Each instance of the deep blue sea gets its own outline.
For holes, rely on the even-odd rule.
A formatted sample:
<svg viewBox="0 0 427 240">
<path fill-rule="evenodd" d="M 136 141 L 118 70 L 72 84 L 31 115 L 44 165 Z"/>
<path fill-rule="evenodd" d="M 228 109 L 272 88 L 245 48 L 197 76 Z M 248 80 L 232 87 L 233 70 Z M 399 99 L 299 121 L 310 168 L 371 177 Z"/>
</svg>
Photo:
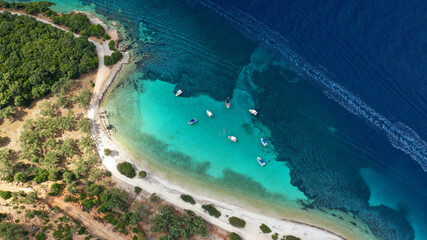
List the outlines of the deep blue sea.
<svg viewBox="0 0 427 240">
<path fill-rule="evenodd" d="M 124 25 L 129 34 L 126 39 L 135 55 L 145 56 L 135 64 L 133 73 L 124 77 L 111 92 L 105 107 L 111 114 L 111 121 L 122 140 L 139 149 L 154 149 L 149 154 L 163 163 L 198 178 L 259 198 L 274 199 L 288 206 L 304 203 L 296 206 L 307 212 L 321 209 L 331 216 L 327 209 L 339 210 L 365 223 L 371 232 L 380 239 L 427 239 L 427 48 L 427 1 L 361 1 L 212 0 L 156 0 L 85 0 L 57 1 L 57 10 L 67 11 L 71 8 L 94 9 L 101 14 Z M 261 154 L 268 162 L 262 171 L 253 158 Z M 267 137 L 271 147 L 265 150 L 259 142 L 260 137 Z M 225 138 L 229 134 L 239 137 L 238 145 L 233 145 Z M 190 129 L 186 121 L 196 116 L 200 121 Z M 226 110 L 222 101 L 231 96 L 232 109 Z M 254 107 L 260 114 L 254 118 L 246 111 Z M 216 117 L 208 119 L 204 109 L 210 109 Z M 185 92 L 177 99 L 173 94 L 179 88 Z"/>
</svg>

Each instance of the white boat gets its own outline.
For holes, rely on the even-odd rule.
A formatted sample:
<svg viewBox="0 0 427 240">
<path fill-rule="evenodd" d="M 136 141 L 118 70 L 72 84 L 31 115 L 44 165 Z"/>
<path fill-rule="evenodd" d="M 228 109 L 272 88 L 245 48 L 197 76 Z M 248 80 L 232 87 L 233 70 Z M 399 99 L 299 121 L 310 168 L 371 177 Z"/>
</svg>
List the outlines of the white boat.
<svg viewBox="0 0 427 240">
<path fill-rule="evenodd" d="M 230 108 L 230 100 L 228 97 L 225 101 L 225 104 L 227 108 Z"/>
<path fill-rule="evenodd" d="M 258 112 L 254 109 L 249 109 L 249 112 L 254 115 L 256 116 Z"/>
<path fill-rule="evenodd" d="M 179 89 L 176 93 L 176 94 L 174 95 L 179 96 L 183 93 L 183 91 Z"/>
<path fill-rule="evenodd" d="M 237 138 L 233 136 L 228 136 L 229 139 L 234 142 L 237 142 Z"/>
<path fill-rule="evenodd" d="M 207 114 L 209 117 L 213 117 L 213 115 L 211 111 L 207 110 L 206 109 Z"/>
<path fill-rule="evenodd" d="M 261 166 L 265 166 L 265 164 L 266 164 L 264 160 L 259 157 L 257 157 L 257 160 Z"/>
<path fill-rule="evenodd" d="M 264 144 L 262 145 L 266 147 L 268 145 L 267 141 L 263 138 L 261 138 L 261 143 Z"/>
</svg>

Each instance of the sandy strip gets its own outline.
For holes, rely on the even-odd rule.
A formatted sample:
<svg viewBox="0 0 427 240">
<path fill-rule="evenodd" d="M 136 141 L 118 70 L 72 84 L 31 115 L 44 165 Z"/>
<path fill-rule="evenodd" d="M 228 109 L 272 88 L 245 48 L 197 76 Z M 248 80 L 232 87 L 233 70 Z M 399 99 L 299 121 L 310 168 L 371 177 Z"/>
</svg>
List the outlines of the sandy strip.
<svg viewBox="0 0 427 240">
<path fill-rule="evenodd" d="M 112 173 L 115 180 L 133 186 L 138 186 L 150 193 L 155 193 L 167 202 L 180 209 L 189 209 L 205 219 L 208 222 L 230 232 L 236 232 L 244 239 L 248 239 L 267 240 L 271 239 L 271 234 L 263 234 L 258 227 L 263 223 L 270 227 L 273 233 L 278 232 L 280 237 L 284 235 L 293 235 L 305 240 L 334 240 L 343 238 L 336 235 L 331 232 L 301 223 L 294 222 L 262 215 L 247 210 L 240 207 L 207 197 L 172 184 L 170 182 L 155 175 L 149 174 L 146 179 L 140 179 L 136 178 L 130 179 L 120 174 L 116 168 L 117 163 L 124 161 L 130 162 L 136 167 L 135 161 L 124 154 L 126 151 L 115 141 L 104 127 L 100 115 L 100 105 L 103 97 L 119 72 L 124 64 L 129 60 L 129 56 L 126 52 L 123 59 L 111 68 L 104 65 L 103 57 L 107 54 L 111 54 L 106 40 L 102 45 L 95 41 L 90 40 L 96 47 L 97 54 L 99 58 L 99 66 L 97 74 L 93 97 L 88 113 L 93 125 L 92 133 L 95 140 L 98 152 L 102 160 L 103 165 Z M 202 209 L 201 204 L 212 203 L 222 213 L 221 217 L 217 218 L 211 216 Z M 242 229 L 236 228 L 229 224 L 226 215 L 240 217 L 246 221 L 246 227 Z M 188 194 L 193 196 L 197 203 L 194 205 L 181 201 L 180 194 Z M 117 153 L 112 156 L 105 156 L 103 150 L 107 148 Z M 47 20 L 35 17 L 39 21 L 49 24 L 63 30 L 67 30 L 53 24 Z M 76 37 L 80 36 L 75 34 Z"/>
</svg>

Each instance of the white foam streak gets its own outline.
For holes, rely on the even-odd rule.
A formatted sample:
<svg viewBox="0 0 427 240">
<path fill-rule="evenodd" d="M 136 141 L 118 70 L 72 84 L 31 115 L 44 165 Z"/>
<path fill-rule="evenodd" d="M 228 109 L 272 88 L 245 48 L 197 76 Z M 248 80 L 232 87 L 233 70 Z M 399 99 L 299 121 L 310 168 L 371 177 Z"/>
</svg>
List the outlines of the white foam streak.
<svg viewBox="0 0 427 240">
<path fill-rule="evenodd" d="M 292 51 L 288 45 L 288 41 L 281 35 L 259 21 L 252 16 L 236 8 L 232 8 L 228 10 L 224 9 L 208 0 L 200 0 L 200 3 L 214 11 L 239 27 L 244 33 L 256 38 L 267 46 L 281 54 L 286 62 L 290 62 L 290 65 L 297 74 L 307 77 L 323 86 L 325 95 L 329 98 L 334 100 L 342 106 L 352 113 L 361 117 L 380 129 L 384 131 L 391 144 L 396 148 L 401 150 L 411 156 L 411 158 L 418 162 L 424 171 L 427 172 L 427 143 L 414 131 L 403 123 L 398 122 L 394 124 L 370 107 L 364 102 L 339 84 L 334 82 L 324 74 L 325 70 L 321 71 L 308 63 L 301 57 Z"/>
</svg>

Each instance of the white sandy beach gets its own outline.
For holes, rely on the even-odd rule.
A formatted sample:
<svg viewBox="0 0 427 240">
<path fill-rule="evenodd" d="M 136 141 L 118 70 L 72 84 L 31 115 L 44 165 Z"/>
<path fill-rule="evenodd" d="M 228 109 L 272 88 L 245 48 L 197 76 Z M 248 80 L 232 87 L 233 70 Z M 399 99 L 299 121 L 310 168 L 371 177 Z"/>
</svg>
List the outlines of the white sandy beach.
<svg viewBox="0 0 427 240">
<path fill-rule="evenodd" d="M 308 225 L 262 215 L 222 201 L 219 199 L 213 199 L 175 185 L 170 183 L 169 181 L 151 173 L 144 179 L 135 178 L 130 179 L 120 174 L 116 168 L 117 163 L 124 161 L 130 162 L 137 168 L 136 164 L 130 157 L 126 155 L 126 150 L 121 147 L 120 144 L 113 139 L 104 126 L 100 114 L 100 107 L 102 99 L 105 94 L 124 64 L 129 60 L 129 54 L 125 53 L 123 59 L 118 63 L 112 67 L 105 67 L 103 60 L 104 55 L 111 54 L 107 40 L 101 44 L 95 41 L 89 40 L 95 44 L 99 60 L 99 66 L 97 74 L 93 97 L 88 113 L 93 125 L 92 133 L 96 143 L 97 149 L 103 164 L 108 170 L 112 172 L 114 180 L 120 182 L 134 186 L 138 186 L 150 193 L 155 193 L 165 201 L 180 209 L 189 209 L 205 219 L 208 222 L 230 232 L 235 232 L 240 235 L 243 239 L 271 239 L 271 234 L 263 234 L 259 227 L 263 223 L 270 227 L 273 233 L 279 233 L 279 238 L 284 235 L 293 235 L 305 240 L 323 240 L 344 239 L 331 232 Z M 211 203 L 222 213 L 221 217 L 217 218 L 211 216 L 202 209 L 201 204 Z M 246 227 L 241 229 L 229 225 L 227 215 L 240 217 L 246 221 Z M 180 198 L 180 194 L 188 194 L 194 197 L 197 203 L 194 205 L 184 202 Z M 117 153 L 112 156 L 105 156 L 104 151 L 107 148 Z M 51 23 L 45 19 L 37 18 L 37 20 L 54 26 L 61 29 L 66 30 Z"/>
</svg>

